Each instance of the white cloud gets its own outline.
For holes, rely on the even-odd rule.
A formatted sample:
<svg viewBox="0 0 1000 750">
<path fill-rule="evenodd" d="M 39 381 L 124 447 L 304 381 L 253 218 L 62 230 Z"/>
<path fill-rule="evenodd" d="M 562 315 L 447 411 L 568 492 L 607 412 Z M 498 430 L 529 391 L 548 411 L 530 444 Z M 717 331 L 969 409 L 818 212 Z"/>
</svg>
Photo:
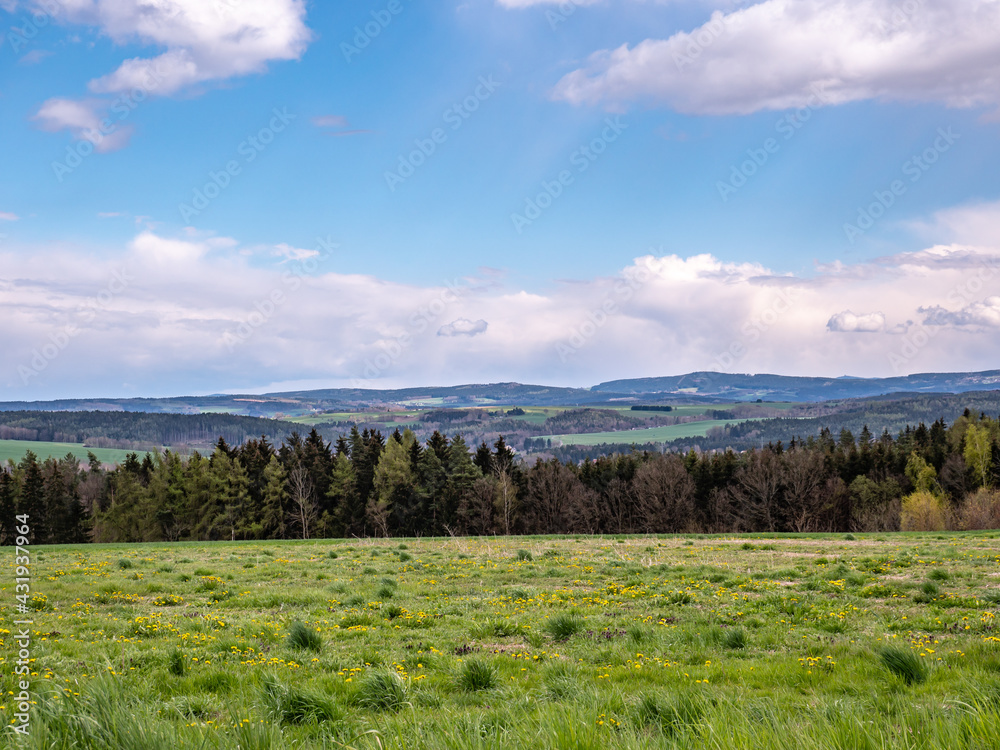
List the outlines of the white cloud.
<svg viewBox="0 0 1000 750">
<path fill-rule="evenodd" d="M 1000 201 L 969 204 L 950 208 L 935 213 L 931 221 L 914 223 L 912 228 L 929 237 L 939 237 L 953 243 L 960 238 L 965 243 L 982 246 L 1000 246 Z"/>
<path fill-rule="evenodd" d="M 133 132 L 132 125 L 118 125 L 113 129 L 101 126 L 104 115 L 105 103 L 96 99 L 75 100 L 59 98 L 53 98 L 45 101 L 34 117 L 42 129 L 53 132 L 68 129 L 76 140 L 87 140 L 94 144 L 94 149 L 100 153 L 108 153 L 127 146 Z"/>
<path fill-rule="evenodd" d="M 16 221 L 20 218 L 17 214 L 10 212 L 6 212 L 0 211 L 0 221 Z"/>
<path fill-rule="evenodd" d="M 316 253 L 287 245 L 250 249 L 231 238 L 190 231 L 174 238 L 144 230 L 123 248 L 102 258 L 69 248 L 24 247 L 0 252 L 0 314 L 7 324 L 0 331 L 0 400 L 78 393 L 109 395 L 117 382 L 143 383 L 144 392 L 208 392 L 288 381 L 381 387 L 436 383 L 516 381 L 585 385 L 615 378 L 712 369 L 811 375 L 882 375 L 935 370 L 976 370 L 993 368 L 992 353 L 1000 349 L 1000 253 L 949 244 L 854 264 L 829 264 L 809 276 L 778 274 L 760 264 L 724 262 L 707 254 L 642 256 L 613 276 L 552 283 L 549 288 L 528 293 L 496 273 L 426 285 L 400 283 L 365 275 L 337 273 L 329 252 Z M 68 324 L 79 329 L 68 344 L 24 386 L 19 373 Z M 942 332 L 903 358 L 898 356 L 917 331 Z M 829 335 L 830 330 L 867 332 L 865 336 Z"/>
<path fill-rule="evenodd" d="M 918 311 L 925 315 L 924 325 L 965 327 L 969 326 L 978 327 L 996 328 L 1000 329 L 1000 296 L 994 295 L 961 307 L 957 310 L 950 311 L 941 306 L 923 307 Z"/>
<path fill-rule="evenodd" d="M 686 113 L 723 115 L 873 99 L 940 102 L 957 108 L 1000 103 L 996 82 L 1000 74 L 1000 3 L 993 0 L 780 0 L 769 0 L 729 13 L 716 12 L 707 23 L 689 32 L 681 31 L 666 39 L 647 39 L 631 48 L 627 45 L 594 53 L 585 66 L 568 74 L 555 86 L 554 97 L 578 104 L 587 103 L 619 108 L 638 99 L 664 105 Z"/>
<path fill-rule="evenodd" d="M 70 129 L 76 139 L 92 139 L 98 124 L 118 100 L 113 97 L 128 97 L 138 88 L 148 95 L 166 96 L 189 90 L 193 87 L 265 71 L 269 62 L 299 59 L 313 36 L 304 23 L 305 0 L 214 0 L 64 0 L 60 3 L 34 3 L 39 7 L 55 7 L 58 21 L 95 27 L 120 45 L 144 45 L 166 50 L 155 57 L 136 57 L 123 61 L 117 69 L 88 83 L 91 93 L 113 98 L 49 99 L 36 116 L 48 130 Z M 125 128 L 119 128 L 97 150 L 111 151 L 126 144 L 130 135 Z"/>
<path fill-rule="evenodd" d="M 845 310 L 832 316 L 827 324 L 827 329 L 834 332 L 856 332 L 873 333 L 883 331 L 885 327 L 885 316 L 881 312 L 856 314 L 849 310 Z"/>
<path fill-rule="evenodd" d="M 325 128 L 329 127 L 344 128 L 349 127 L 349 122 L 346 117 L 338 115 L 313 116 L 310 120 L 315 127 Z"/>
<path fill-rule="evenodd" d="M 486 320 L 480 319 L 474 321 L 464 318 L 459 318 L 439 328 L 437 332 L 437 336 L 474 336 L 485 332 L 488 328 L 488 324 Z"/>
</svg>

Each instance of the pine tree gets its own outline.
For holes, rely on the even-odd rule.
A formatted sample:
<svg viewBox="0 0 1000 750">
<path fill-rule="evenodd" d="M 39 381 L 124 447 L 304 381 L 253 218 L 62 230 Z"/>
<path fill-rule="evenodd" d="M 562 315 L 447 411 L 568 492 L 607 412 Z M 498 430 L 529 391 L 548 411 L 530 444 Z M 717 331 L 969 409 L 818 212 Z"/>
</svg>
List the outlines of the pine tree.
<svg viewBox="0 0 1000 750">
<path fill-rule="evenodd" d="M 21 475 L 21 491 L 17 506 L 17 514 L 22 515 L 28 515 L 28 523 L 31 529 L 30 540 L 32 544 L 42 544 L 47 543 L 49 535 L 44 503 L 44 480 L 35 454 L 28 450 L 18 467 Z"/>
<path fill-rule="evenodd" d="M 16 484 L 12 473 L 4 467 L 0 467 L 0 545 L 13 545 L 16 508 Z"/>
<path fill-rule="evenodd" d="M 276 456 L 272 456 L 263 473 L 265 484 L 262 503 L 261 514 L 259 522 L 261 527 L 260 538 L 273 539 L 286 539 L 287 492 L 285 488 L 286 476 L 284 469 Z"/>
<path fill-rule="evenodd" d="M 401 434 L 398 440 L 394 436 L 388 442 L 378 461 L 373 480 L 373 490 L 366 505 L 366 516 L 369 523 L 384 537 L 390 536 L 391 520 L 398 503 L 403 502 L 405 498 L 412 490 L 413 478 L 408 449 L 403 443 Z"/>
</svg>

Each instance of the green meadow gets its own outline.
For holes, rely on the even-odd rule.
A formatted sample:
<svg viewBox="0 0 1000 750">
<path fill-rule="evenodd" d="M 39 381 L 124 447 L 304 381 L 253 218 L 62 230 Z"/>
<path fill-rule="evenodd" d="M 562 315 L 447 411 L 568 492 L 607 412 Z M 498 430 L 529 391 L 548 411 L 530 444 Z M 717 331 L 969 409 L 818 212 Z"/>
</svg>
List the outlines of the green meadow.
<svg viewBox="0 0 1000 750">
<path fill-rule="evenodd" d="M 6 463 L 9 459 L 19 463 L 29 449 L 33 451 L 41 462 L 48 458 L 61 459 L 71 453 L 80 461 L 86 463 L 88 459 L 88 451 L 93 452 L 102 463 L 113 464 L 123 463 L 131 451 L 115 449 L 90 448 L 78 443 L 67 443 L 36 441 L 12 440 L 0 440 L 0 463 Z M 143 452 L 138 452 L 141 458 Z"/>
<path fill-rule="evenodd" d="M 29 735 L 17 744 L 37 749 L 310 748 L 783 748 L 995 748 L 1000 732 L 1000 545 L 994 532 L 940 534 L 465 538 L 32 547 L 30 600 L 32 704 Z M 3 712 L 13 720 L 13 624 L 1 631 Z M 1 587 L 14 611 L 13 579 Z"/>
<path fill-rule="evenodd" d="M 540 437 L 567 445 L 594 446 L 607 443 L 630 444 L 642 444 L 652 442 L 664 442 L 681 438 L 705 436 L 710 429 L 753 419 L 741 419 L 739 420 L 706 420 L 642 429 L 573 434 L 549 435 Z"/>
</svg>

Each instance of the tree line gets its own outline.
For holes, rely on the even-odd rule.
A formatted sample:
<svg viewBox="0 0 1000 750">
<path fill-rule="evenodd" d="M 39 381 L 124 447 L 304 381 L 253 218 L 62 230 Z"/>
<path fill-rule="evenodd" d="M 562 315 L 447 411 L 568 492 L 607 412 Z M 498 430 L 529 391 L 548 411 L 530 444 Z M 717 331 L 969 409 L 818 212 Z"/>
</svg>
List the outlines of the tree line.
<svg viewBox="0 0 1000 750">
<path fill-rule="evenodd" d="M 836 437 L 827 428 L 806 439 L 772 443 L 746 452 L 622 453 L 576 463 L 550 459 L 528 465 L 501 438 L 471 450 L 460 434 L 449 439 L 437 431 L 422 444 L 410 431 L 383 436 L 378 430 L 353 430 L 329 444 L 314 428 L 305 438 L 295 433 L 276 446 L 263 436 L 234 447 L 220 438 L 211 454 L 183 457 L 168 450 L 107 469 L 92 454 L 86 466 L 70 457 L 40 461 L 30 452 L 19 462 L 0 467 L 0 543 L 11 544 L 14 514 L 30 515 L 34 543 L 116 542 L 499 534 L 884 531 L 904 529 L 998 528 L 1000 518 L 1000 421 L 967 411 L 949 427 L 943 420 L 875 437 L 865 426 L 857 437 L 846 428 Z"/>
</svg>

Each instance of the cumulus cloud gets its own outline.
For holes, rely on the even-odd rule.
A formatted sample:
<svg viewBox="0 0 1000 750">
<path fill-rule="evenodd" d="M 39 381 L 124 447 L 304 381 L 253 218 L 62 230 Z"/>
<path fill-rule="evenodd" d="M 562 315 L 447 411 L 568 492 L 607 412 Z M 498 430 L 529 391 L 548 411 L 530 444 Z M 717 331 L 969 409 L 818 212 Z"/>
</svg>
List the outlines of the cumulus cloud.
<svg viewBox="0 0 1000 750">
<path fill-rule="evenodd" d="M 855 332 L 872 333 L 879 332 L 885 329 L 885 316 L 880 312 L 856 314 L 849 310 L 845 310 L 832 316 L 827 323 L 827 330 L 835 332 Z"/>
<path fill-rule="evenodd" d="M 591 55 L 586 65 L 564 76 L 554 89 L 554 97 L 578 104 L 587 103 L 619 108 L 638 99 L 664 105 L 685 113 L 723 115 L 876 99 L 938 102 L 957 108 L 1000 103 L 996 82 L 1000 74 L 1000 38 L 994 32 L 1000 25 L 1000 3 L 990 0 L 769 0 L 728 13 L 716 11 L 707 23 L 691 31 L 681 31 L 666 39 L 648 39 L 636 45 L 602 50 Z"/>
<path fill-rule="evenodd" d="M 437 332 L 437 336 L 474 336 L 485 332 L 488 327 L 487 321 L 482 319 L 473 321 L 463 318 L 459 318 L 439 328 Z"/>
<path fill-rule="evenodd" d="M 87 140 L 94 144 L 94 149 L 100 153 L 110 153 L 129 144 L 134 128 L 128 124 L 102 127 L 102 122 L 105 118 L 104 110 L 108 107 L 104 101 L 91 98 L 80 100 L 74 100 L 62 98 L 53 98 L 44 102 L 33 118 L 43 130 L 54 132 L 68 129 L 76 140 Z"/>
<path fill-rule="evenodd" d="M 995 366 L 991 354 L 1000 349 L 1000 302 L 991 283 L 1000 273 L 1000 253 L 952 245 L 850 264 L 831 264 L 808 275 L 781 274 L 757 263 L 726 262 L 707 254 L 684 256 L 655 253 L 639 257 L 612 276 L 567 280 L 528 292 L 497 273 L 450 279 L 434 286 L 395 282 L 373 276 L 337 272 L 334 252 L 289 246 L 247 247 L 231 238 L 190 231 L 174 237 L 144 230 L 123 247 L 100 257 L 65 246 L 0 249 L 0 314 L 7 323 L 0 331 L 0 399 L 109 394 L 116 382 L 144 383 L 145 392 L 183 393 L 249 389 L 284 382 L 381 388 L 420 384 L 509 381 L 586 385 L 613 378 L 701 370 L 840 375 L 884 375 L 940 369 L 975 370 Z M 52 359 L 37 360 L 43 350 L 70 327 L 75 331 Z M 920 332 L 941 332 L 914 349 L 911 339 Z M 866 332 L 865 336 L 829 335 L 832 330 Z"/>
<path fill-rule="evenodd" d="M 94 26 L 119 45 L 144 45 L 166 50 L 153 57 L 135 57 L 123 61 L 117 69 L 88 82 L 90 93 L 110 98 L 49 99 L 35 116 L 46 130 L 70 130 L 75 138 L 93 140 L 99 124 L 121 99 L 140 89 L 145 95 L 167 96 L 190 90 L 198 86 L 265 71 L 269 62 L 298 59 L 313 36 L 304 23 L 305 0 L 251 0 L 208 2 L 201 0 L 172 0 L 163 3 L 144 0 L 66 0 L 60 3 L 32 3 L 38 7 L 49 7 L 61 23 Z M 102 140 L 94 140 L 98 150 L 109 151 L 126 145 L 131 132 L 124 126 Z"/>
<path fill-rule="evenodd" d="M 988 297 L 981 301 L 971 303 L 953 311 L 948 310 L 941 306 L 921 307 L 918 312 L 925 314 L 924 325 L 965 327 L 969 326 L 995 328 L 1000 328 L 1000 296 L 995 296 Z"/>
</svg>

